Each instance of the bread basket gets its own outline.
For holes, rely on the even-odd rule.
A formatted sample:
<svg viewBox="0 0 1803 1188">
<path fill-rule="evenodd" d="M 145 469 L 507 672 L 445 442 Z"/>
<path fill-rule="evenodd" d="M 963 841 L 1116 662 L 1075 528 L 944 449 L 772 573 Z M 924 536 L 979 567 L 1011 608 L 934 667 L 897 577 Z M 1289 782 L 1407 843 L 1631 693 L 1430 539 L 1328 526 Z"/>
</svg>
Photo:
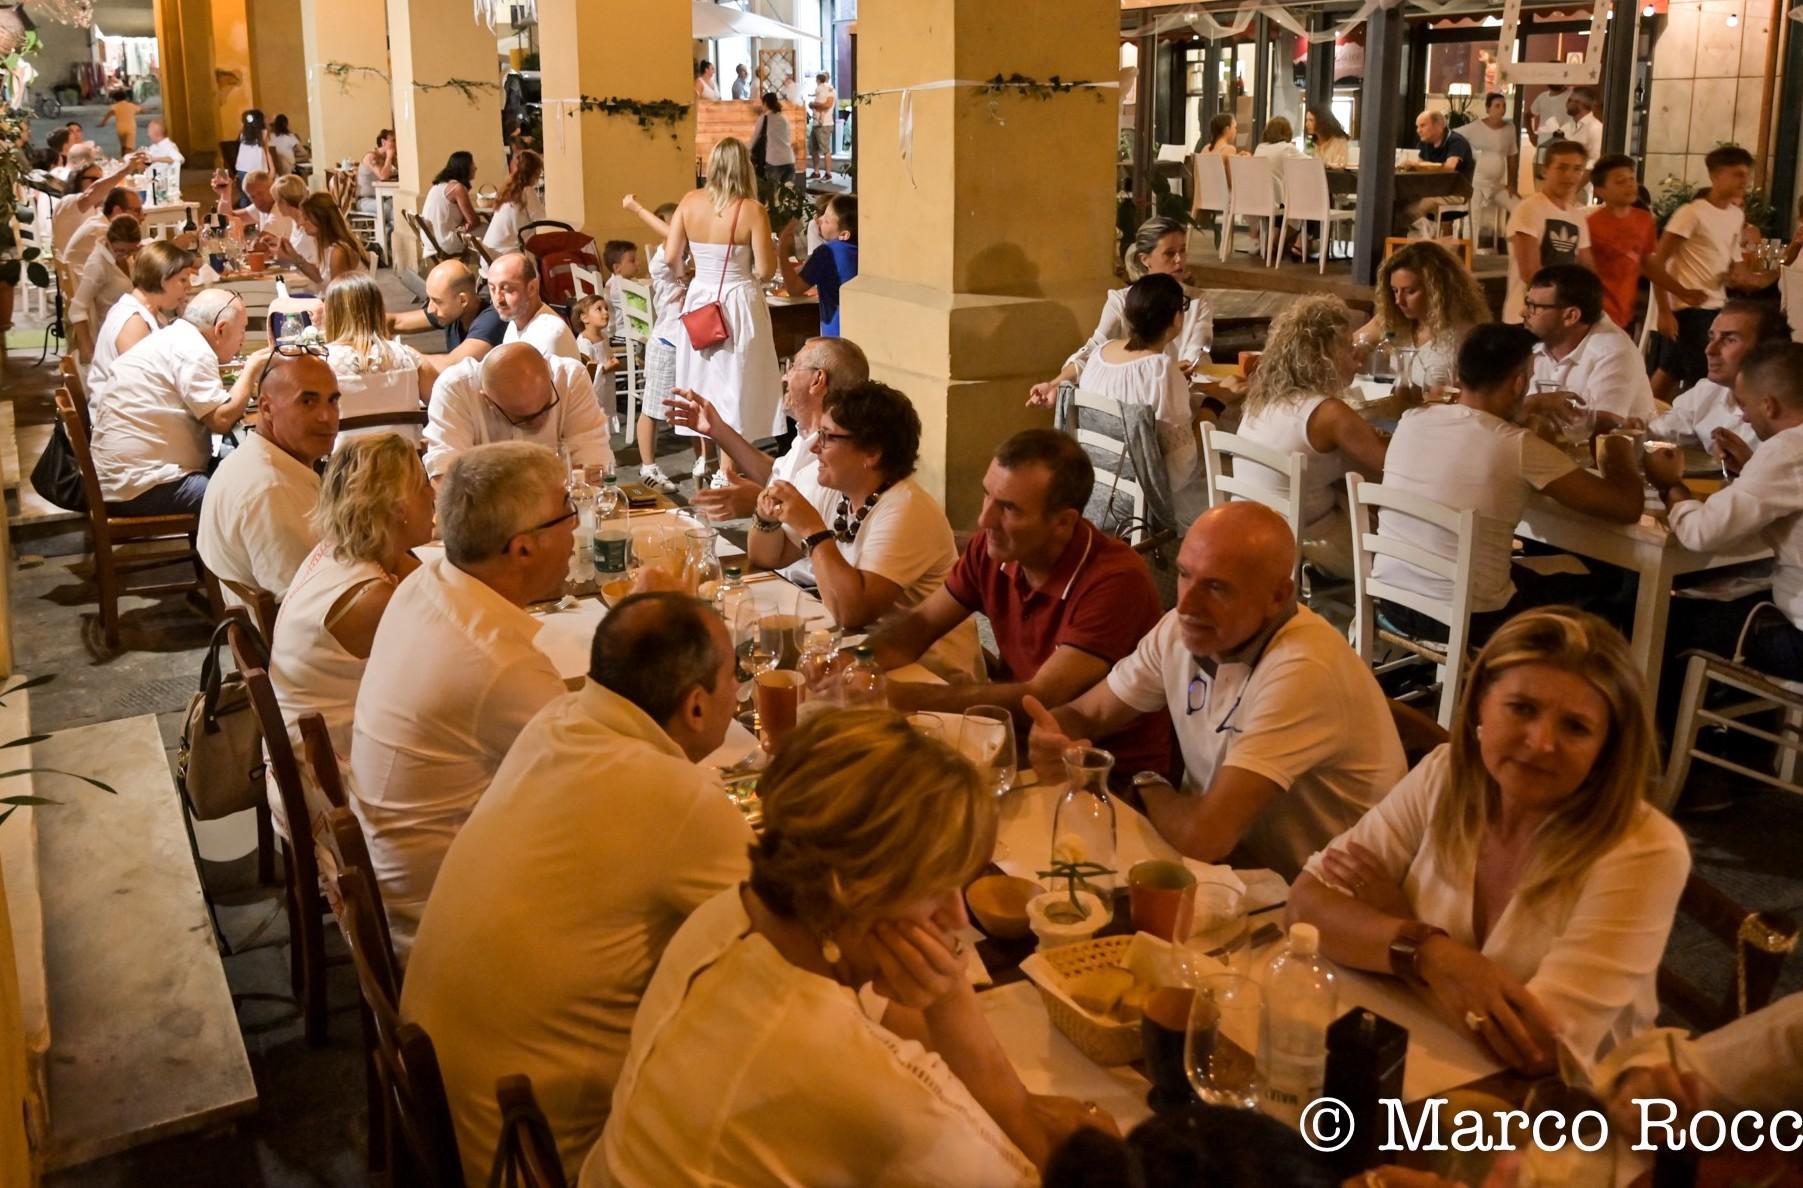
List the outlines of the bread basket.
<svg viewBox="0 0 1803 1188">
<path fill-rule="evenodd" d="M 1097 1017 L 1077 1005 L 1063 990 L 1066 982 L 1092 970 L 1121 966 L 1134 939 L 1132 935 L 1099 938 L 1039 951 L 1022 962 L 1021 970 L 1038 989 L 1053 1024 L 1086 1056 L 1102 1066 L 1126 1064 L 1141 1057 L 1143 1049 L 1140 1022 L 1122 1023 Z"/>
</svg>

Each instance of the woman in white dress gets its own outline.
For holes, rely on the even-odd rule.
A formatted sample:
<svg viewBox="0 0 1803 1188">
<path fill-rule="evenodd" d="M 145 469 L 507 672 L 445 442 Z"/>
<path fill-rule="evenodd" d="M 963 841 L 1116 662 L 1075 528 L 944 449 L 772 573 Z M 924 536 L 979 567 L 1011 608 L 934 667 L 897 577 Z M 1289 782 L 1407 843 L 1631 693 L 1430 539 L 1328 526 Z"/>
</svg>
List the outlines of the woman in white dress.
<svg viewBox="0 0 1803 1188">
<path fill-rule="evenodd" d="M 104 323 L 114 305 L 133 289 L 129 270 L 141 245 L 142 229 L 138 219 L 130 215 L 117 215 L 109 222 L 103 243 L 89 253 L 83 266 L 69 310 L 71 333 L 81 360 L 92 360 L 95 329 Z"/>
<path fill-rule="evenodd" d="M 1496 205 L 1512 213 L 1519 200 L 1513 187 L 1520 150 L 1520 135 L 1514 123 L 1505 118 L 1507 99 L 1499 91 L 1486 95 L 1484 118 L 1462 126 L 1459 130 L 1475 151 L 1472 206 L 1481 233 L 1484 211 Z"/>
<path fill-rule="evenodd" d="M 188 299 L 198 261 L 194 254 L 165 239 L 142 246 L 132 264 L 132 290 L 120 297 L 109 312 L 95 338 L 94 357 L 88 368 L 86 383 L 90 404 L 96 407 L 115 360 L 176 316 Z"/>
<path fill-rule="evenodd" d="M 1188 302 L 1180 332 L 1167 346 L 1172 358 L 1186 376 L 1208 360 L 1213 331 L 1213 310 L 1202 291 L 1187 286 L 1187 228 L 1173 219 L 1154 217 L 1141 224 L 1127 255 L 1127 271 L 1131 282 L 1152 275 L 1167 275 L 1178 281 Z M 1050 407 L 1061 384 L 1075 382 L 1091 354 L 1109 341 L 1125 337 L 1127 329 L 1123 313 L 1127 287 L 1108 291 L 1098 324 L 1090 337 L 1068 358 L 1058 375 L 1030 389 L 1036 405 Z"/>
<path fill-rule="evenodd" d="M 1258 370 L 1253 374 L 1237 435 L 1285 454 L 1302 453 L 1304 465 L 1299 534 L 1305 558 L 1322 571 L 1338 576 L 1351 576 L 1353 559 L 1344 475 L 1350 470 L 1376 481 L 1382 477 L 1385 441 L 1341 397 L 1353 380 L 1358 362 L 1352 340 L 1352 311 L 1338 298 L 1327 294 L 1299 298 L 1272 321 Z M 1287 477 L 1256 463 L 1236 459 L 1233 473 L 1242 480 L 1267 487 L 1278 500 L 1288 499 Z"/>
<path fill-rule="evenodd" d="M 1310 860 L 1291 889 L 1290 918 L 1318 926 L 1322 953 L 1337 964 L 1397 977 L 1488 1055 L 1515 1069 L 1538 1074 L 1556 1067 L 1555 1037 L 1588 1063 L 1655 1022 L 1657 973 L 1691 863 L 1681 830 L 1644 800 L 1655 773 L 1653 735 L 1642 677 L 1621 635 L 1597 617 L 1563 607 L 1519 614 L 1496 633 L 1476 658 L 1449 744 L 1430 754 L 1355 826 Z"/>
<path fill-rule="evenodd" d="M 494 212 L 482 240 L 483 244 L 497 255 L 520 249 L 519 229 L 545 217 L 543 200 L 537 186 L 543 171 L 543 158 L 533 150 L 523 150 L 515 154 L 508 179 L 497 194 Z"/>
<path fill-rule="evenodd" d="M 1415 387 L 1427 398 L 1438 398 L 1456 384 L 1458 348 L 1471 327 L 1492 320 L 1489 304 L 1476 280 L 1457 258 L 1436 242 L 1423 240 L 1406 243 L 1381 264 L 1375 288 L 1376 313 L 1355 337 L 1362 361 L 1378 343 L 1389 337 L 1392 347 L 1415 350 L 1412 359 L 1405 357 L 1398 362 L 1397 384 Z"/>
<path fill-rule="evenodd" d="M 1097 1106 L 1028 1094 L 986 1021 L 954 934 L 968 925 L 960 888 L 993 854 L 998 809 L 969 764 L 945 743 L 922 736 L 891 710 L 865 709 L 825 712 L 801 724 L 779 746 L 760 783 L 765 829 L 751 852 L 749 880 L 700 906 L 673 936 L 642 998 L 603 1136 L 582 1166 L 579 1188 L 649 1188 L 675 1184 L 914 1185 L 999 1188 L 1033 1184 L 1061 1141 L 1081 1126 L 1114 1127 Z M 883 998 L 861 997 L 868 984 Z"/>
<path fill-rule="evenodd" d="M 445 258 L 460 256 L 468 248 L 467 237 L 473 237 L 482 220 L 474 207 L 471 195 L 476 168 L 472 153 L 461 150 L 451 153 L 445 165 L 434 178 L 431 186 L 422 202 L 419 217 L 432 231 Z"/>
<path fill-rule="evenodd" d="M 725 420 L 750 441 L 782 433 L 781 382 L 769 312 L 761 286 L 774 275 L 777 265 L 768 212 L 756 198 L 757 187 L 748 149 L 741 140 L 722 138 L 709 155 L 705 187 L 685 194 L 671 220 L 664 248 L 665 260 L 678 261 L 691 254 L 695 270 L 683 304 L 684 315 L 718 300 L 722 308 L 729 338 L 715 345 L 697 349 L 686 331 L 676 339 L 674 387 L 705 393 Z M 683 436 L 695 436 L 691 430 L 677 430 Z"/>
<path fill-rule="evenodd" d="M 323 296 L 324 311 L 323 332 L 327 340 L 327 360 L 340 381 L 340 419 L 372 415 L 417 412 L 426 406 L 437 373 L 414 348 L 386 335 L 386 319 L 380 284 L 366 269 L 341 274 L 326 286 Z M 341 428 L 338 440 L 341 448 L 350 438 L 364 434 L 399 433 L 417 442 L 421 435 L 420 426 L 381 426 L 362 430 Z"/>
<path fill-rule="evenodd" d="M 254 172 L 273 172 L 270 136 L 263 112 L 253 107 L 242 112 L 235 160 L 233 165 L 238 196 L 234 205 L 238 210 L 250 205 L 250 199 L 244 191 L 244 183 L 247 176 Z"/>
<path fill-rule="evenodd" d="M 409 551 L 433 538 L 433 489 L 413 443 L 395 434 L 380 434 L 343 442 L 327 464 L 313 521 L 320 542 L 301 565 L 281 603 L 271 642 L 269 675 L 293 748 L 304 755 L 297 722 L 308 712 L 324 718 L 344 782 L 348 785 L 352 718 L 359 686 L 377 627 L 398 581 L 419 565 Z M 277 832 L 289 838 L 283 805 L 271 784 L 270 801 Z M 308 764 L 300 763 L 304 785 L 316 788 Z"/>
</svg>

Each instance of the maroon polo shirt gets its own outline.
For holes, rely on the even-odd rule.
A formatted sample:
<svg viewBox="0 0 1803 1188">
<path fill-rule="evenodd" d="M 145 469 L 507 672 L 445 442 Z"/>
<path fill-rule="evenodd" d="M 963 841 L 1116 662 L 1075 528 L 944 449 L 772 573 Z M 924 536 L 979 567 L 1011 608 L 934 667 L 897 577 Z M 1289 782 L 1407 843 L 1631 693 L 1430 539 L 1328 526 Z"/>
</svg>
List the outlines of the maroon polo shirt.
<svg viewBox="0 0 1803 1188">
<path fill-rule="evenodd" d="M 1164 613 L 1143 559 L 1126 544 L 1084 520 L 1040 588 L 1031 587 L 1017 562 L 995 563 L 988 557 L 986 532 L 975 532 L 956 566 L 947 575 L 944 588 L 967 610 L 983 613 L 991 623 L 1000 657 L 1011 680 L 1028 681 L 1059 645 L 1077 648 L 1112 665 L 1131 653 Z M 1144 769 L 1169 773 L 1171 727 L 1167 713 L 1145 714 L 1119 733 L 1094 741 L 1116 756 L 1115 776 L 1127 778 Z"/>
</svg>

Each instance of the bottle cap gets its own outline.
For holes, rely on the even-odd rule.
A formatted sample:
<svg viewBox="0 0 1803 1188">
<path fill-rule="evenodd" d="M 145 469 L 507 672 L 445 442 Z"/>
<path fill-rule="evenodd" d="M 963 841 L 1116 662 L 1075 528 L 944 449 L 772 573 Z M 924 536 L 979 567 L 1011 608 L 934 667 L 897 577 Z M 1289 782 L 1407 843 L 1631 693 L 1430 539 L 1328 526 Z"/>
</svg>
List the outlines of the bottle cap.
<svg viewBox="0 0 1803 1188">
<path fill-rule="evenodd" d="M 741 576 L 741 568 L 738 564 L 724 565 L 724 573 L 726 577 L 733 578 L 737 578 Z"/>
<path fill-rule="evenodd" d="M 1301 956 L 1314 956 L 1319 950 L 1319 932 L 1315 925 L 1303 922 L 1299 922 L 1291 925 L 1289 932 L 1289 949 Z"/>
<path fill-rule="evenodd" d="M 874 661 L 874 652 L 872 648 L 869 644 L 859 644 L 854 650 L 854 656 L 859 661 Z"/>
<path fill-rule="evenodd" d="M 833 639 L 831 631 L 826 629 L 812 629 L 807 631 L 804 640 L 804 650 L 814 650 L 825 651 L 831 649 Z"/>
</svg>

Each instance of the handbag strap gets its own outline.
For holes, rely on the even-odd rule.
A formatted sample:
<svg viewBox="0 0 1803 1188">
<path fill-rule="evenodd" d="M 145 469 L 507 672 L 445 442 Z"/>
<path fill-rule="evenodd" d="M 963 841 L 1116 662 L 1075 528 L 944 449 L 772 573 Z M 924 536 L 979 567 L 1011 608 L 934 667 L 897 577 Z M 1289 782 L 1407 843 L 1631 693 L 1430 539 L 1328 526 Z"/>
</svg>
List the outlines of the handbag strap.
<svg viewBox="0 0 1803 1188">
<path fill-rule="evenodd" d="M 221 647 L 226 645 L 226 639 L 231 620 L 227 617 L 215 626 L 204 658 L 200 675 L 199 691 L 203 698 L 203 718 L 209 731 L 217 729 L 217 707 L 221 695 L 223 672 L 219 657 Z"/>
<path fill-rule="evenodd" d="M 738 218 L 745 200 L 741 199 L 735 205 L 734 213 L 729 230 L 729 235 L 727 243 L 729 260 L 732 251 L 736 249 L 735 237 Z M 723 294 L 724 282 L 727 270 L 724 262 L 715 300 L 716 305 L 720 300 Z"/>
</svg>

